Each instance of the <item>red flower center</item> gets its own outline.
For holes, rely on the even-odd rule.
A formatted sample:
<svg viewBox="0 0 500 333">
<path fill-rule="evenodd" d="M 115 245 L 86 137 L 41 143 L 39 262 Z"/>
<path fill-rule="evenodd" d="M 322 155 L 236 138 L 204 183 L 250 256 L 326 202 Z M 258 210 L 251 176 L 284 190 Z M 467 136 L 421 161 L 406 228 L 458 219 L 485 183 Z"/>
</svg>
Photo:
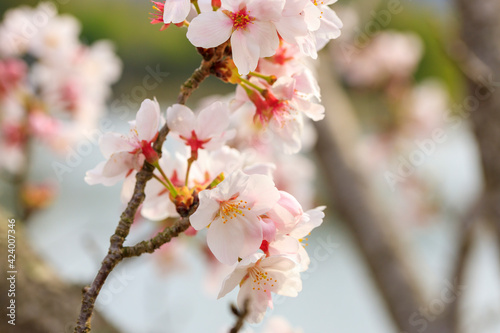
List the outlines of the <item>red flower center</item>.
<svg viewBox="0 0 500 333">
<path fill-rule="evenodd" d="M 232 19 L 233 23 L 233 29 L 236 30 L 240 29 L 244 29 L 249 25 L 247 24 L 252 24 L 255 19 L 254 17 L 250 16 L 246 9 L 247 8 L 245 8 L 235 13 L 233 12 L 227 12 L 226 14 Z"/>
<path fill-rule="evenodd" d="M 198 149 L 204 149 L 204 145 L 210 141 L 210 139 L 206 139 L 202 140 L 198 139 L 194 129 L 191 133 L 192 136 L 189 138 L 187 138 L 181 135 L 180 138 L 184 140 L 185 140 L 186 144 L 187 145 L 191 147 L 191 157 L 195 160 L 197 159 L 198 153 L 197 155 Z"/>
</svg>

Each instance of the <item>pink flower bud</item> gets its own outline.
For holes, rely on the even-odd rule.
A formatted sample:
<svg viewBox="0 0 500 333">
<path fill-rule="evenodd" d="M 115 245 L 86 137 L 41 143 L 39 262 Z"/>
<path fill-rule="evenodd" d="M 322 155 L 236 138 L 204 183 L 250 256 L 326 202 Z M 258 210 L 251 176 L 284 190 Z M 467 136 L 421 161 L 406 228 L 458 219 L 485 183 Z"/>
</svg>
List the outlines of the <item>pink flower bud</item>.
<svg viewBox="0 0 500 333">
<path fill-rule="evenodd" d="M 212 0 L 211 2 L 213 9 L 217 9 L 221 7 L 221 0 Z"/>
<path fill-rule="evenodd" d="M 280 198 L 277 204 L 274 206 L 272 210 L 267 213 L 267 215 L 275 224 L 277 229 L 282 233 L 287 233 L 294 228 L 301 218 L 303 214 L 303 210 L 299 202 L 290 194 L 284 191 L 280 191 Z"/>
<path fill-rule="evenodd" d="M 261 223 L 263 232 L 263 239 L 269 242 L 270 242 L 274 241 L 276 234 L 276 227 L 274 223 L 271 219 L 266 218 L 262 218 L 264 219 L 261 219 Z"/>
<path fill-rule="evenodd" d="M 147 140 L 142 140 L 142 152 L 144 155 L 147 162 L 151 164 L 155 164 L 159 159 L 157 152 L 151 147 L 151 142 L 145 141 Z"/>
</svg>

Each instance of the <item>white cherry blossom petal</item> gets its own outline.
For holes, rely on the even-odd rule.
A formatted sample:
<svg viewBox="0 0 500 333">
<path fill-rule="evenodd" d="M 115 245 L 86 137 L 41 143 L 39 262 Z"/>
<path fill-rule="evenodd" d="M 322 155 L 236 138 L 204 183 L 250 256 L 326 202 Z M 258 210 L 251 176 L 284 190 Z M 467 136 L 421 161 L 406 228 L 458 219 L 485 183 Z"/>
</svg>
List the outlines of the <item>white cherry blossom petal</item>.
<svg viewBox="0 0 500 333">
<path fill-rule="evenodd" d="M 238 70 L 241 75 L 245 75 L 254 70 L 257 66 L 260 55 L 260 48 L 259 43 L 250 33 L 246 32 L 246 33 L 240 29 L 234 32 L 231 37 L 231 41 L 233 60 Z"/>
<path fill-rule="evenodd" d="M 240 223 L 239 219 L 233 223 L 225 223 L 222 219 L 218 218 L 210 225 L 207 235 L 207 243 L 214 256 L 221 262 L 228 265 L 231 265 L 237 262 L 239 255 L 243 248 L 245 240 L 245 230 L 242 223 Z"/>
<path fill-rule="evenodd" d="M 341 34 L 341 29 L 343 26 L 342 22 L 334 10 L 333 10 L 327 6 L 322 6 L 322 16 L 320 28 L 318 29 L 317 34 L 322 37 L 327 37 L 325 38 L 333 39 L 338 38 Z"/>
<path fill-rule="evenodd" d="M 107 177 L 103 176 L 103 171 L 105 164 L 106 166 L 106 161 L 103 161 L 98 164 L 95 168 L 88 171 L 87 171 L 84 179 L 87 184 L 92 185 L 98 184 L 102 184 L 105 186 L 110 186 L 114 185 L 122 179 L 122 175 L 118 175 L 114 177 Z"/>
<path fill-rule="evenodd" d="M 245 190 L 245 198 L 249 198 L 249 201 L 253 201 L 252 213 L 259 215 L 263 214 L 267 212 L 278 202 L 279 198 L 279 192 L 276 188 L 274 183 L 271 178 L 260 174 L 256 174 L 249 177 L 247 188 Z"/>
<path fill-rule="evenodd" d="M 272 302 L 271 293 L 261 291 L 257 293 L 253 290 L 254 287 L 248 283 L 244 283 L 241 287 L 237 297 L 237 304 L 240 309 L 243 309 L 246 300 L 248 299 L 249 303 L 248 307 L 249 313 L 246 319 L 249 323 L 258 323 L 262 321 L 264 317 L 268 307 Z"/>
<path fill-rule="evenodd" d="M 248 2 L 247 7 L 252 16 L 257 17 L 261 21 L 277 21 L 282 15 L 283 9 L 285 6 L 286 0 L 253 0 Z"/>
<path fill-rule="evenodd" d="M 158 129 L 160 121 L 160 108 L 158 102 L 147 99 L 141 103 L 141 106 L 136 116 L 136 128 L 139 141 L 145 140 L 149 142 L 155 137 L 158 132 Z"/>
<path fill-rule="evenodd" d="M 200 230 L 206 227 L 213 222 L 220 208 L 220 206 L 218 202 L 212 198 L 212 192 L 206 190 L 199 193 L 199 205 L 196 211 L 191 215 L 190 220 L 191 225 L 197 230 Z"/>
<path fill-rule="evenodd" d="M 188 28 L 187 37 L 194 46 L 206 48 L 210 48 L 218 46 L 228 40 L 231 35 L 233 23 L 229 17 L 221 11 L 216 11 L 214 12 L 210 12 L 202 13 L 192 20 Z"/>
<path fill-rule="evenodd" d="M 174 23 L 180 23 L 186 20 L 191 8 L 191 0 L 166 0 L 164 7 L 164 13 L 163 20 L 165 24 Z"/>
<path fill-rule="evenodd" d="M 175 104 L 167 109 L 166 121 L 168 126 L 171 131 L 176 132 L 182 136 L 187 137 L 191 137 L 191 131 L 195 128 L 196 122 L 196 118 L 193 112 L 187 107 L 183 105 L 179 104 Z"/>
<path fill-rule="evenodd" d="M 243 279 L 248 273 L 247 271 L 248 267 L 252 266 L 265 254 L 259 254 L 255 253 L 255 254 L 245 258 L 240 262 L 236 266 L 231 274 L 227 276 L 223 282 L 221 289 L 218 295 L 218 299 L 224 296 L 231 291 L 237 286 L 238 286 Z"/>
<path fill-rule="evenodd" d="M 294 229 L 290 232 L 289 235 L 298 239 L 305 237 L 314 229 L 318 227 L 322 224 L 325 215 L 323 211 L 326 207 L 325 206 L 322 206 L 309 210 L 304 213 L 304 218 L 301 219 Z"/>
<path fill-rule="evenodd" d="M 300 99 L 297 99 L 296 102 L 298 105 L 301 111 L 309 118 L 314 121 L 319 121 L 325 118 L 325 109 L 323 105 Z"/>
<path fill-rule="evenodd" d="M 106 159 L 110 158 L 112 154 L 119 152 L 126 152 L 134 150 L 136 147 L 132 145 L 129 139 L 123 135 L 118 133 L 107 132 L 102 136 L 100 140 L 99 145 L 101 152 Z"/>
<path fill-rule="evenodd" d="M 206 139 L 211 137 L 215 133 L 222 133 L 229 125 L 229 119 L 230 115 L 228 106 L 224 103 L 220 102 L 215 102 L 202 110 L 198 116 L 196 130 L 199 139 Z"/>
<path fill-rule="evenodd" d="M 133 161 L 134 155 L 127 152 L 118 152 L 120 153 L 113 154 L 110 158 L 105 164 L 103 168 L 103 173 L 102 171 L 103 176 L 112 178 L 113 177 L 124 175 L 130 170 L 134 168 Z"/>
</svg>

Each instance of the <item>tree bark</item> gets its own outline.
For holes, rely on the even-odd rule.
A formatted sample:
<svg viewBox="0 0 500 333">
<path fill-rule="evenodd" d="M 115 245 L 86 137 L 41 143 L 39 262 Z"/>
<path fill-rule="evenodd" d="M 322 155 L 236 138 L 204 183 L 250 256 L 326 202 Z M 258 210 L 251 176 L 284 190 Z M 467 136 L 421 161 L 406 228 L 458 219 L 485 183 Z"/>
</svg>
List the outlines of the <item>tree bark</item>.
<svg viewBox="0 0 500 333">
<path fill-rule="evenodd" d="M 470 118 L 480 151 L 485 187 L 484 201 L 485 209 L 485 217 L 496 226 L 500 237 L 500 18 L 500 0 L 484 0 L 478 1 L 456 0 L 462 21 L 462 37 L 466 47 L 466 54 L 461 57 L 466 60 L 465 66 L 470 69 L 468 77 L 468 100 L 471 104 L 465 115 Z"/>
<path fill-rule="evenodd" d="M 423 317 L 419 314 L 420 308 L 425 305 L 420 287 L 404 250 L 404 245 L 400 243 L 400 236 L 391 231 L 390 217 L 383 209 L 369 183 L 354 155 L 355 142 L 359 139 L 357 124 L 353 117 L 353 110 L 347 98 L 338 85 L 331 70 L 323 64 L 330 62 L 324 53 L 321 60 L 322 70 L 319 80 L 323 91 L 328 91 L 323 97 L 323 102 L 327 110 L 327 116 L 324 121 L 316 123 L 318 134 L 318 141 L 316 151 L 330 195 L 333 199 L 336 211 L 352 233 L 371 272 L 389 313 L 400 332 L 411 333 L 454 333 L 447 316 L 433 321 L 426 321 L 424 325 L 415 321 Z"/>
</svg>

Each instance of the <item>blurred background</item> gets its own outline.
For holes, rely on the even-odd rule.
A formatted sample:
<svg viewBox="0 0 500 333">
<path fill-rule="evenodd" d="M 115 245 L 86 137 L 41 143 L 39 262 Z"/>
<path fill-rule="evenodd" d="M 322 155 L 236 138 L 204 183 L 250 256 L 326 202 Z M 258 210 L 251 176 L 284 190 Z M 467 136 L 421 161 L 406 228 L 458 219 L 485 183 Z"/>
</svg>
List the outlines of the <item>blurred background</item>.
<svg viewBox="0 0 500 333">
<path fill-rule="evenodd" d="M 304 288 L 298 298 L 275 298 L 275 307 L 268 316 L 281 315 L 302 332 L 372 332 L 377 333 L 444 332 L 481 333 L 500 332 L 500 269 L 499 265 L 500 205 L 500 93 L 496 90 L 500 85 L 500 0 L 470 1 L 342 0 L 332 6 L 344 23 L 341 38 L 332 41 L 320 54 L 317 70 L 327 117 L 313 128 L 318 141 L 303 152 L 310 161 L 290 167 L 305 209 L 327 204 L 325 223 L 309 239 L 310 270 L 303 274 Z M 88 186 L 83 180 L 85 173 L 103 159 L 91 133 L 78 138 L 59 152 L 39 141 L 33 142 L 22 178 L 6 176 L 1 181 L 2 252 L 6 250 L 7 218 L 16 218 L 18 264 L 18 325 L 14 328 L 1 321 L 0 332 L 71 332 L 80 306 L 81 288 L 91 282 L 109 245 L 109 240 L 124 206 L 120 199 L 120 187 Z M 223 273 L 205 263 L 202 246 L 191 238 L 181 238 L 154 254 L 122 262 L 109 278 L 98 299 L 94 332 L 130 332 L 153 333 L 222 332 L 234 322 L 228 306 L 236 295 L 216 301 L 217 286 Z M 202 59 L 185 37 L 186 29 L 174 27 L 159 32 L 159 26 L 149 24 L 151 3 L 144 0 L 70 1 L 55 2 L 59 12 L 74 15 L 81 23 L 80 43 L 90 45 L 102 39 L 110 40 L 120 61 L 114 62 L 121 77 L 115 80 L 100 118 L 110 120 L 113 132 L 124 132 L 143 99 L 157 97 L 163 110 L 174 102 L 180 86 Z M 210 77 L 187 103 L 191 106 L 210 94 L 224 95 L 234 92 L 234 87 Z M 146 221 L 133 226 L 128 242 L 133 243 L 149 237 L 159 227 Z M 0 14 L 22 3 L 17 1 L 2 0 Z M 145 76 L 160 72 L 156 86 L 145 85 Z M 96 127 L 103 132 L 111 128 L 98 121 Z M 1 300 L 6 299 L 3 277 Z M 33 7 L 38 1 L 22 1 Z"/>
</svg>

